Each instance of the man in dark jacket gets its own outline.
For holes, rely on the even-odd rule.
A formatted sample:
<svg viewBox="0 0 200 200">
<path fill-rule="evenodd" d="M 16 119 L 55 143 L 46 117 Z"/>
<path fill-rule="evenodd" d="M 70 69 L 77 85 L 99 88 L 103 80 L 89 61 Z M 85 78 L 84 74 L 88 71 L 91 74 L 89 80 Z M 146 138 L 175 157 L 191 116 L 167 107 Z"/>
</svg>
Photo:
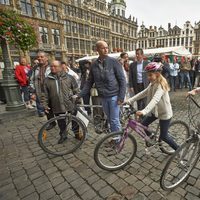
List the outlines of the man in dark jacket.
<svg viewBox="0 0 200 200">
<path fill-rule="evenodd" d="M 108 56 L 108 46 L 106 42 L 102 41 L 98 41 L 96 44 L 96 47 L 99 54 L 99 58 L 94 62 L 92 63 L 91 68 L 89 75 L 89 77 L 84 87 L 79 95 L 81 97 L 82 97 L 88 94 L 94 83 L 98 92 L 98 94 L 102 99 L 102 103 L 103 109 L 107 116 L 108 122 L 109 122 L 111 131 L 113 132 L 121 130 L 121 126 L 119 118 L 119 107 L 123 102 L 125 97 L 126 89 L 126 82 L 124 74 L 121 66 L 119 62 L 115 59 Z"/>
<path fill-rule="evenodd" d="M 72 76 L 67 74 L 66 72 L 62 71 L 61 63 L 58 61 L 53 61 L 50 67 L 51 71 L 51 72 L 47 77 L 45 80 L 44 87 L 45 93 L 41 93 L 41 102 L 44 107 L 46 112 L 48 113 L 50 109 L 51 109 L 56 116 L 64 113 L 67 111 L 73 112 L 74 110 L 74 105 L 72 101 L 71 102 L 71 97 L 79 92 L 77 81 Z M 59 144 L 64 142 L 67 138 L 66 129 L 66 124 L 65 120 L 58 120 L 58 125 L 60 129 L 60 138 L 58 142 Z M 72 128 L 76 138 L 80 140 L 79 130 L 79 126 L 78 128 L 77 124 L 72 122 Z M 48 107 L 49 103 L 50 101 L 51 103 L 51 108 Z"/>
<path fill-rule="evenodd" d="M 133 93 L 137 94 L 144 90 L 148 85 L 148 82 L 147 77 L 145 72 L 144 74 L 144 69 L 148 63 L 149 62 L 147 62 L 143 60 L 144 54 L 142 49 L 137 49 L 136 51 L 136 55 L 137 61 L 132 63 L 129 68 L 129 84 L 130 92 Z M 138 110 L 141 110 L 145 108 L 145 99 L 143 99 L 138 101 L 137 100 Z"/>
</svg>

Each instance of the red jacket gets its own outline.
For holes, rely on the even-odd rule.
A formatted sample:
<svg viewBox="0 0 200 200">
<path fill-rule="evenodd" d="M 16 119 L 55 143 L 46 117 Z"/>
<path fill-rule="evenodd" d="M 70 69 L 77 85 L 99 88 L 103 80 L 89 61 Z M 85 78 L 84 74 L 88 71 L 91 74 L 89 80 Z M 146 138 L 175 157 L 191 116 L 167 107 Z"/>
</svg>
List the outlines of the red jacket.
<svg viewBox="0 0 200 200">
<path fill-rule="evenodd" d="M 23 66 L 19 65 L 17 66 L 16 67 L 15 72 L 15 76 L 20 86 L 27 86 L 28 84 L 28 80 L 29 82 L 28 77 L 25 72 L 24 68 L 26 67 L 30 69 L 31 71 L 31 67 L 29 66 Z"/>
</svg>

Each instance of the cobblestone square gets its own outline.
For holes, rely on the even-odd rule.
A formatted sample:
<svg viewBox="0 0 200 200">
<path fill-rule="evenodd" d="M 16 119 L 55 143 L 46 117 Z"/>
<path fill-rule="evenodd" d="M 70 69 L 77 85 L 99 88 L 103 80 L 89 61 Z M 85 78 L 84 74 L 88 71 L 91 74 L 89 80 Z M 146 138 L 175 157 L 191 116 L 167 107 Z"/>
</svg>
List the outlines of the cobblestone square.
<svg viewBox="0 0 200 200">
<path fill-rule="evenodd" d="M 0 125 L 0 200 L 35 200 L 39 199 L 44 200 L 102 200 L 165 200 L 193 200 L 200 199 L 200 164 L 199 162 L 186 182 L 172 192 L 166 192 L 161 189 L 159 183 L 160 174 L 167 159 L 166 155 L 162 154 L 160 150 L 152 151 L 151 156 L 146 155 L 144 149 L 144 143 L 139 139 L 137 139 L 138 145 L 138 150 L 137 155 L 133 162 L 122 170 L 111 172 L 107 172 L 102 170 L 97 167 L 93 159 L 93 151 L 96 143 L 103 135 L 98 135 L 90 128 L 87 139 L 79 150 L 72 154 L 59 157 L 46 154 L 39 146 L 37 142 L 37 134 L 39 129 L 46 119 L 35 116 L 20 120 L 16 119 L 15 121 L 6 123 Z M 180 119 L 188 123 L 187 102 L 185 98 L 186 91 L 184 92 L 171 93 L 171 98 L 174 111 L 174 119 Z"/>
</svg>

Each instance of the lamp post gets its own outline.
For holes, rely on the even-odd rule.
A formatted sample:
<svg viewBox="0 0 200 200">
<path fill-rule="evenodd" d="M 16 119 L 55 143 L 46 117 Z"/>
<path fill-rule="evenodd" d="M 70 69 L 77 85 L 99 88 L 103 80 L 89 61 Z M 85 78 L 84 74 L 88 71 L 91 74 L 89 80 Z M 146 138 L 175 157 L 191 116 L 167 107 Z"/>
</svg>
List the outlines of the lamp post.
<svg viewBox="0 0 200 200">
<path fill-rule="evenodd" d="M 4 69 L 3 76 L 3 81 L 2 86 L 4 90 L 5 95 L 7 104 L 6 106 L 6 110 L 9 111 L 13 111 L 25 109 L 25 106 L 23 102 L 22 103 L 22 98 L 20 93 L 19 86 L 16 81 L 14 77 L 13 63 L 11 58 L 9 46 L 6 40 L 7 39 L 1 39 L 0 42 L 2 51 L 2 55 L 5 67 Z"/>
</svg>

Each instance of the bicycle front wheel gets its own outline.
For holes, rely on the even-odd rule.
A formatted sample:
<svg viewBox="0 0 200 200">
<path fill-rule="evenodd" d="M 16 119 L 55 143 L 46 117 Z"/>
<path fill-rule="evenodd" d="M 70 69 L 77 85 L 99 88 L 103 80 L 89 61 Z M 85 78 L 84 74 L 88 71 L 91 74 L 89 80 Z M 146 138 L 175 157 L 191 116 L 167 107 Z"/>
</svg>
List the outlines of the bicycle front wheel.
<svg viewBox="0 0 200 200">
<path fill-rule="evenodd" d="M 188 126 L 185 122 L 177 120 L 178 121 L 172 121 L 169 128 L 169 136 L 173 138 L 173 139 L 179 146 L 185 142 L 190 135 L 190 130 Z M 170 155 L 174 153 L 175 152 L 168 144 L 163 141 L 160 141 L 160 148 L 162 152 Z"/>
<path fill-rule="evenodd" d="M 199 158 L 200 148 L 198 139 L 190 138 L 192 139 L 189 139 L 183 144 L 181 146 L 170 158 L 167 162 L 162 172 L 160 182 L 161 188 L 164 190 L 171 190 L 177 187 L 186 180 L 195 166 Z"/>
<path fill-rule="evenodd" d="M 124 167 L 132 161 L 136 154 L 137 148 L 137 144 L 135 138 L 130 134 L 129 133 L 126 139 L 123 135 L 123 131 L 119 132 L 111 133 L 107 135 L 98 142 L 95 148 L 94 155 L 94 159 L 97 165 L 102 169 L 109 171 L 113 171 L 121 169 Z"/>
<path fill-rule="evenodd" d="M 74 116 L 60 116 L 53 118 L 48 121 L 43 125 L 39 131 L 38 138 L 38 142 L 41 148 L 46 152 L 50 154 L 57 155 L 65 155 L 73 152 L 79 148 L 82 144 L 85 139 L 86 135 L 86 128 L 81 120 Z M 61 136 L 62 135 L 65 139 L 60 143 L 58 142 Z M 49 130 L 48 129 L 48 128 L 51 124 L 54 127 Z M 64 128 L 64 131 L 60 131 L 63 130 Z"/>
</svg>

